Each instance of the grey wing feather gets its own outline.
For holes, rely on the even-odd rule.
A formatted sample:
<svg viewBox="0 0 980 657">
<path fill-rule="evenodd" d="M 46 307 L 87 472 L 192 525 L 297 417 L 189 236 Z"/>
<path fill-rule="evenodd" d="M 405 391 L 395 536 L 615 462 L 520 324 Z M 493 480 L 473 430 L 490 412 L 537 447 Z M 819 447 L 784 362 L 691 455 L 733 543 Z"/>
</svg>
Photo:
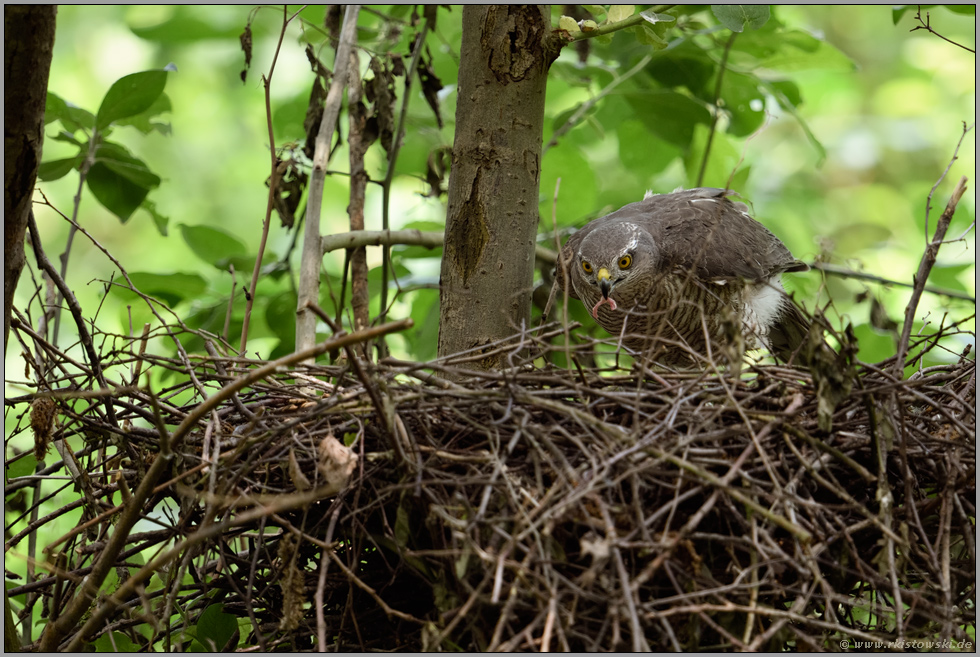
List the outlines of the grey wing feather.
<svg viewBox="0 0 980 657">
<path fill-rule="evenodd" d="M 611 220 L 629 221 L 643 225 L 649 231 L 660 248 L 666 266 L 687 270 L 704 279 L 741 278 L 754 281 L 763 280 L 782 272 L 808 270 L 809 266 L 794 258 L 786 247 L 763 225 L 750 217 L 744 204 L 729 200 L 730 191 L 714 188 L 699 188 L 655 196 L 629 205 L 607 216 Z"/>
<path fill-rule="evenodd" d="M 583 236 L 583 229 L 570 236 L 560 251 L 558 260 L 555 270 L 555 288 L 560 291 L 565 289 L 566 271 L 574 260 L 574 255 Z M 573 285 L 567 285 L 567 291 L 570 298 L 579 299 L 579 297 L 576 293 Z"/>
</svg>

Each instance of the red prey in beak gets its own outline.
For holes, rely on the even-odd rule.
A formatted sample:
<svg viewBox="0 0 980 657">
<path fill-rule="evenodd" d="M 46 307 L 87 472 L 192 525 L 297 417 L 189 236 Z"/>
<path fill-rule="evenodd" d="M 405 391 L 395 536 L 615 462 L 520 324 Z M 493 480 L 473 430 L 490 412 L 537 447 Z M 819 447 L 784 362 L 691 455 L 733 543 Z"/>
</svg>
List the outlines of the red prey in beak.
<svg viewBox="0 0 980 657">
<path fill-rule="evenodd" d="M 613 286 L 609 272 L 605 267 L 601 267 L 598 271 L 596 276 L 602 297 L 595 305 L 591 311 L 593 317 L 598 321 L 598 310 L 603 304 L 608 304 L 614 312 L 618 307 L 615 301 L 609 296 Z"/>
</svg>

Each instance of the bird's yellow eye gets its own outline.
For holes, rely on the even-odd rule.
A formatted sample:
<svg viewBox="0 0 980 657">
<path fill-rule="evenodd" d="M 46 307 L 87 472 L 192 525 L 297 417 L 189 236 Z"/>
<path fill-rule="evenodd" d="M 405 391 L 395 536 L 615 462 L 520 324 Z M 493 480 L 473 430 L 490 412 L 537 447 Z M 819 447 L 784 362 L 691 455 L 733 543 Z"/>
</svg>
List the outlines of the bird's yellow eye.
<svg viewBox="0 0 980 657">
<path fill-rule="evenodd" d="M 582 263 L 582 267 L 585 272 L 589 274 L 591 274 L 593 270 L 593 266 L 587 261 L 583 261 Z"/>
<path fill-rule="evenodd" d="M 620 268 L 624 270 L 629 268 L 632 263 L 632 259 L 631 255 L 627 254 L 620 258 L 618 264 Z"/>
</svg>

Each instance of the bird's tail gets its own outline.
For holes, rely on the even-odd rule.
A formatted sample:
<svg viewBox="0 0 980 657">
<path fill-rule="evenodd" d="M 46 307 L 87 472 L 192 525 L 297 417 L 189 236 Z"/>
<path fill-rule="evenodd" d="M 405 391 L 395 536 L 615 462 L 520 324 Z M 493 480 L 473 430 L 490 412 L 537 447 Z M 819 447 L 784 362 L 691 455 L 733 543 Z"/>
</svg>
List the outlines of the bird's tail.
<svg viewBox="0 0 980 657">
<path fill-rule="evenodd" d="M 794 361 L 799 363 L 803 345 L 810 329 L 810 322 L 800 309 L 788 297 L 784 297 L 782 301 L 781 315 L 775 323 L 770 327 L 768 336 L 770 349 L 779 360 L 789 363 Z"/>
</svg>

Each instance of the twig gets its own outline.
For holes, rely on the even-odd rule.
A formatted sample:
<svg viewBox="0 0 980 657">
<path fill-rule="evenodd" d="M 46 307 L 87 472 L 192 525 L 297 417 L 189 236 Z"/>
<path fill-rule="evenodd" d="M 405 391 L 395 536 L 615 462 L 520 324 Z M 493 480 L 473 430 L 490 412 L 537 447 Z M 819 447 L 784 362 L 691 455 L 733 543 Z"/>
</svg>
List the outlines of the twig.
<svg viewBox="0 0 980 657">
<path fill-rule="evenodd" d="M 550 147 L 557 145 L 559 139 L 576 126 L 583 117 L 601 100 L 608 95 L 623 82 L 631 78 L 643 70 L 652 59 L 653 54 L 648 54 L 633 67 L 629 71 L 617 76 L 605 87 L 599 93 L 582 103 L 576 110 L 553 134 L 549 141 L 542 149 L 542 159 Z"/>
<path fill-rule="evenodd" d="M 101 361 L 95 349 L 78 301 L 59 273 L 48 259 L 43 250 L 39 232 L 32 210 L 29 210 L 28 225 L 38 267 L 47 273 L 58 289 L 68 306 L 76 325 L 80 341 L 87 356 L 95 378 L 102 388 L 108 388 L 103 372 Z M 105 398 L 104 403 L 107 417 L 113 425 L 117 424 L 111 398 Z"/>
<path fill-rule="evenodd" d="M 271 84 L 273 75 L 287 27 L 292 20 L 298 15 L 299 11 L 288 17 L 288 6 L 283 6 L 283 19 L 276 47 L 273 56 L 268 75 L 263 77 L 264 95 L 271 162 L 271 168 L 267 206 L 263 222 L 261 238 L 254 266 L 249 289 L 246 299 L 246 307 L 243 321 L 239 353 L 245 354 L 251 315 L 263 258 L 268 238 L 275 197 L 278 191 L 279 174 L 275 140 L 272 119 L 271 96 Z M 233 286 L 234 288 L 234 273 L 232 269 Z"/>
<path fill-rule="evenodd" d="M 229 272 L 231 276 L 231 287 L 226 312 L 225 320 L 221 336 L 223 340 L 227 342 L 229 339 L 229 331 L 233 312 L 235 293 L 237 286 L 237 281 L 235 275 L 234 263 L 229 263 Z"/>
<path fill-rule="evenodd" d="M 911 288 L 915 288 L 915 283 L 902 282 L 863 272 L 856 271 L 827 263 L 815 262 L 810 264 L 811 269 L 846 278 L 861 280 L 867 280 L 884 284 Z M 950 297 L 976 303 L 976 297 L 969 295 L 968 293 L 929 285 L 923 286 L 923 292 Z"/>
<path fill-rule="evenodd" d="M 334 65 L 333 79 L 327 97 L 315 144 L 313 167 L 310 178 L 303 248 L 301 259 L 296 325 L 296 350 L 301 351 L 311 349 L 315 343 L 316 316 L 308 309 L 308 304 L 318 303 L 322 257 L 320 242 L 320 218 L 325 175 L 333 133 L 339 114 L 344 90 L 347 81 L 350 53 L 356 44 L 357 30 L 357 19 L 361 5 L 347 5 Z"/>
<path fill-rule="evenodd" d="M 412 79 L 418 68 L 427 35 L 430 29 L 430 19 L 427 15 L 421 31 L 417 35 L 410 62 L 405 74 L 405 82 L 401 107 L 385 177 L 382 186 L 382 230 L 388 231 L 390 227 L 390 201 L 391 187 L 395 173 L 397 159 L 404 136 Z M 382 277 L 380 293 L 380 299 L 379 320 L 384 322 L 387 314 L 387 286 L 390 257 L 390 247 L 385 244 L 382 261 Z M 379 357 L 386 356 L 382 345 L 382 352 Z"/>
<path fill-rule="evenodd" d="M 953 45 L 961 48 L 971 53 L 976 54 L 975 50 L 954 41 L 936 32 L 930 25 L 930 17 L 929 12 L 926 12 L 926 19 L 924 22 L 921 17 L 921 6 L 918 6 L 915 19 L 919 21 L 920 25 L 915 27 L 909 31 L 912 32 L 922 29 L 924 29 L 940 38 L 941 39 Z"/>
<path fill-rule="evenodd" d="M 150 311 L 160 322 L 168 336 L 172 341 L 181 360 L 196 389 L 203 395 L 207 394 L 197 377 L 194 369 L 181 342 L 177 337 L 171 327 L 164 319 L 156 308 L 157 304 L 168 311 L 176 324 L 183 332 L 196 333 L 185 325 L 179 316 L 163 303 L 141 292 L 132 282 L 127 271 L 117 259 L 85 229 L 63 214 L 49 202 L 43 192 L 38 190 L 44 200 L 44 204 L 59 214 L 79 232 L 89 239 L 92 244 L 110 260 L 127 282 L 128 288 L 145 301 Z"/>
<path fill-rule="evenodd" d="M 365 230 L 331 234 L 322 236 L 321 241 L 321 249 L 324 254 L 341 249 L 352 249 L 364 246 L 392 246 L 396 245 L 417 246 L 428 248 L 441 248 L 444 244 L 444 233 L 436 231 L 421 231 L 416 229 L 372 231 Z M 558 253 L 538 243 L 535 247 L 535 255 L 537 259 L 549 264 L 556 264 Z"/>
<path fill-rule="evenodd" d="M 645 19 L 640 13 L 636 13 L 623 20 L 602 25 L 595 29 L 588 32 L 580 31 L 570 35 L 570 41 L 572 42 L 606 35 L 641 24 Z M 657 5 L 646 11 L 654 13 L 662 13 L 674 7 L 676 5 Z"/>
<path fill-rule="evenodd" d="M 115 563 L 116 558 L 125 544 L 127 536 L 141 515 L 144 502 L 148 499 L 158 479 L 172 460 L 171 444 L 164 429 L 160 436 L 161 440 L 161 449 L 115 524 L 115 529 L 104 550 L 90 573 L 83 581 L 67 610 L 46 625 L 40 641 L 40 649 L 45 652 L 55 652 L 61 640 L 90 608 L 105 578 Z M 76 635 L 76 641 L 80 635 Z"/>
<path fill-rule="evenodd" d="M 717 125 L 721 110 L 720 104 L 721 98 L 721 91 L 724 74 L 726 70 L 729 54 L 738 33 L 732 31 L 724 47 L 721 60 L 719 64 L 714 96 L 714 109 L 706 143 L 695 187 L 701 187 L 703 183 L 705 173 Z"/>
<path fill-rule="evenodd" d="M 65 250 L 60 257 L 61 265 L 60 277 L 63 281 L 67 274 L 68 261 L 74 237 L 78 229 L 77 222 L 83 188 L 89 171 L 95 162 L 95 155 L 98 145 L 101 140 L 101 134 L 94 128 L 89 140 L 89 148 L 83 161 L 79 167 L 79 180 L 76 194 L 73 200 L 72 215 Z M 61 314 L 58 308 L 62 299 L 67 297 L 59 287 L 57 298 L 55 302 L 55 321 L 52 336 L 52 342 L 57 343 L 59 334 Z"/>
<path fill-rule="evenodd" d="M 104 624 L 110 613 L 122 604 L 124 600 L 133 594 L 137 587 L 168 563 L 185 551 L 236 526 L 246 525 L 271 514 L 303 506 L 316 500 L 321 491 L 316 488 L 298 495 L 284 496 L 274 503 L 254 509 L 247 510 L 221 522 L 202 527 L 171 548 L 161 553 L 122 583 L 113 595 L 106 599 L 93 613 L 81 629 L 77 631 L 64 651 L 70 652 L 78 652 L 87 637 Z"/>
<path fill-rule="evenodd" d="M 359 71 L 359 57 L 355 50 L 350 56 L 348 94 L 348 108 L 349 128 L 348 139 L 350 170 L 350 200 L 348 208 L 351 231 L 363 230 L 365 226 L 364 208 L 365 202 L 365 193 L 368 177 L 364 167 L 364 156 L 368 146 L 363 139 L 367 118 L 362 99 L 363 92 Z M 349 256 L 351 279 L 351 306 L 353 313 L 353 329 L 358 330 L 370 325 L 369 307 L 368 268 L 364 246 L 349 250 Z M 367 357 L 369 352 L 368 345 L 363 345 L 362 355 Z"/>
<path fill-rule="evenodd" d="M 948 164 L 931 189 L 926 201 L 924 224 L 924 244 L 929 245 L 929 218 L 932 207 L 932 200 L 935 193 L 939 186 L 945 179 L 954 164 L 958 159 L 958 154 L 966 135 L 974 129 L 975 123 L 968 125 L 964 122 L 963 125 L 963 130 Z"/>
<path fill-rule="evenodd" d="M 932 241 L 928 244 L 922 257 L 914 281 L 915 286 L 906 309 L 902 333 L 899 341 L 897 356 L 894 367 L 896 377 L 901 377 L 903 373 L 903 367 L 913 326 L 916 310 L 930 272 L 935 263 L 939 248 L 942 243 L 958 203 L 966 189 L 967 178 L 963 176 L 959 181 L 953 191 L 944 211 L 939 220 Z"/>
<path fill-rule="evenodd" d="M 229 383 L 216 393 L 194 408 L 174 431 L 170 438 L 173 445 L 179 445 L 190 429 L 222 401 L 229 398 L 236 392 L 286 367 L 305 361 L 332 350 L 359 343 L 390 333 L 407 329 L 413 327 L 413 320 L 408 318 L 402 320 L 335 337 L 329 340 L 270 362 Z"/>
<path fill-rule="evenodd" d="M 325 552 L 333 548 L 323 547 L 321 552 L 317 587 L 314 596 L 314 602 L 316 613 L 317 635 L 317 648 L 319 652 L 327 652 L 327 641 L 326 624 L 324 616 L 324 591 L 326 583 L 326 578 L 330 560 L 326 557 Z M 336 505 L 331 515 L 324 542 L 328 546 L 333 540 L 333 536 L 341 508 L 340 505 Z"/>
<path fill-rule="evenodd" d="M 353 583 L 368 594 L 382 609 L 389 617 L 394 617 L 421 625 L 425 622 L 413 616 L 393 608 L 384 601 L 373 588 L 366 584 L 338 558 L 334 551 L 328 551 L 327 555 L 344 573 Z"/>
</svg>

